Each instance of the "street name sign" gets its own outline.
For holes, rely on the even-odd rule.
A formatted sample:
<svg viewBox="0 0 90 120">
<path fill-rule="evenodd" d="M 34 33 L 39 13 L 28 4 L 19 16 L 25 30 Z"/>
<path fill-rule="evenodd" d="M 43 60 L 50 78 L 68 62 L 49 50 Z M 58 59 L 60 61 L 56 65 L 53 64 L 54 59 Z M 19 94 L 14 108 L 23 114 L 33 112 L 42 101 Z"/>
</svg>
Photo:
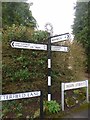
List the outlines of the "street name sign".
<svg viewBox="0 0 90 120">
<path fill-rule="evenodd" d="M 11 43 L 11 47 L 16 48 L 27 49 L 40 50 L 47 50 L 47 45 L 43 44 L 39 44 L 31 43 L 22 42 L 12 41 Z M 62 46 L 53 46 L 52 44 L 51 49 L 51 51 L 57 51 L 68 52 L 68 47 Z"/>
<path fill-rule="evenodd" d="M 64 86 L 64 90 L 76 89 L 77 88 L 87 87 L 87 81 L 78 81 L 80 82 L 76 82 L 64 83 L 65 88 Z"/>
<path fill-rule="evenodd" d="M 51 43 L 60 42 L 61 41 L 65 41 L 70 39 L 70 34 L 69 33 L 65 33 L 65 34 L 58 35 L 51 37 Z"/>
<path fill-rule="evenodd" d="M 35 92 L 30 92 L 20 93 L 12 94 L 0 95 L 0 101 L 4 101 L 17 99 L 28 98 L 33 97 L 37 97 L 41 95 L 41 91 L 33 91 Z"/>
</svg>

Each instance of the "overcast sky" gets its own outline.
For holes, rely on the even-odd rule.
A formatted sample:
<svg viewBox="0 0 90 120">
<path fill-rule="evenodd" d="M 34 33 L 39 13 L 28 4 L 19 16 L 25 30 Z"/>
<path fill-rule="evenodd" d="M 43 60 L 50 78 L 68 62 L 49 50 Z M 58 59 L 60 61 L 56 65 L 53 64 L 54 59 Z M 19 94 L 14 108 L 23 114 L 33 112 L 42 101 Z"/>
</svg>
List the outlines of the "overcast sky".
<svg viewBox="0 0 90 120">
<path fill-rule="evenodd" d="M 38 29 L 43 30 L 45 30 L 45 27 L 44 27 L 47 22 L 50 22 L 53 26 L 53 30 L 54 34 L 60 34 L 68 32 L 71 33 L 72 29 L 71 31 L 71 25 L 73 24 L 74 12 L 73 8 L 75 5 L 76 0 L 28 0 L 29 2 L 33 2 L 33 4 L 30 9 L 32 10 L 32 14 L 36 20 L 39 26 Z"/>
</svg>

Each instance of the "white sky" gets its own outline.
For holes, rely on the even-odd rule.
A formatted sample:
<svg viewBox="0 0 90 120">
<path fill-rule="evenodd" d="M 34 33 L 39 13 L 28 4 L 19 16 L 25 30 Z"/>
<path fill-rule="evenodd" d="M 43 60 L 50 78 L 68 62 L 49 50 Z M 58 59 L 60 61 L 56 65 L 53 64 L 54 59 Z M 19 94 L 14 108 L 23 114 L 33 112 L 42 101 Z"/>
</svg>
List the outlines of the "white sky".
<svg viewBox="0 0 90 120">
<path fill-rule="evenodd" d="M 33 2 L 33 4 L 30 9 L 31 9 L 32 13 L 32 14 L 36 20 L 39 26 L 38 29 L 41 30 L 45 30 L 45 27 L 44 27 L 47 22 L 50 22 L 53 26 L 53 30 L 54 34 L 62 34 L 67 32 L 71 33 L 72 29 L 71 31 L 71 25 L 73 24 L 74 12 L 73 8 L 75 4 L 73 4 L 77 1 L 75 0 L 28 0 L 29 2 Z"/>
</svg>

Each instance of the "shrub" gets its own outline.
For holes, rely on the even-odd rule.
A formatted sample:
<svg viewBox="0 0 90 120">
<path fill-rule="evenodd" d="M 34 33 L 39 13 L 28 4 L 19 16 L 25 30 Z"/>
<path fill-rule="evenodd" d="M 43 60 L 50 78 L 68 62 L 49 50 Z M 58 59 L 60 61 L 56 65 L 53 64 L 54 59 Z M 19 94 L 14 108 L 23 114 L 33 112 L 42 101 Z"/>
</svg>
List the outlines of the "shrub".
<svg viewBox="0 0 90 120">
<path fill-rule="evenodd" d="M 45 111 L 51 113 L 58 113 L 60 110 L 61 109 L 60 106 L 56 101 L 57 100 L 50 100 L 52 101 L 48 101 L 44 102 Z"/>
<path fill-rule="evenodd" d="M 83 80 L 85 77 L 85 67 L 86 57 L 84 49 L 81 44 L 77 43 L 78 42 L 73 41 L 73 43 L 68 43 L 67 45 L 69 49 L 70 50 L 66 53 L 60 52 L 53 52 L 52 55 L 52 69 L 54 70 L 53 75 L 53 79 L 58 82 L 58 81 L 61 82 L 63 81 L 66 82 L 81 80 Z"/>
</svg>

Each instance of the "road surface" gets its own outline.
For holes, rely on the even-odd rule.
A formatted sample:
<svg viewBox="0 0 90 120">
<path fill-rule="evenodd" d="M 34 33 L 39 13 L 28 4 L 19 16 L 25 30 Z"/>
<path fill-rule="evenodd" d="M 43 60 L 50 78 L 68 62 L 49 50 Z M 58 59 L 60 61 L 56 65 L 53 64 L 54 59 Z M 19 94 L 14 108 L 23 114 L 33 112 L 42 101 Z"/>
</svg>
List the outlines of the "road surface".
<svg viewBox="0 0 90 120">
<path fill-rule="evenodd" d="M 78 112 L 72 113 L 71 113 L 63 118 L 90 118 L 90 108 L 88 109 L 82 110 Z"/>
</svg>

